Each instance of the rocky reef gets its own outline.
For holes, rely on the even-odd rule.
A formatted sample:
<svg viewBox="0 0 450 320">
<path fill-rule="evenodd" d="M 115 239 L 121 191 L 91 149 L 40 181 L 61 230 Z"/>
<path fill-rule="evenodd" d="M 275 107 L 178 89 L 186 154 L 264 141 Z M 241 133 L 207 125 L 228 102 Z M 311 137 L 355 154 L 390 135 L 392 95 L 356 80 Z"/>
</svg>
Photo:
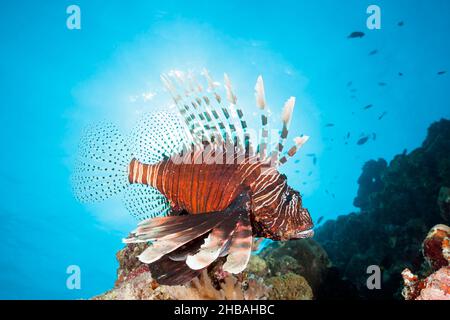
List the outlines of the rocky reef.
<svg viewBox="0 0 450 320">
<path fill-rule="evenodd" d="M 364 165 L 362 173 L 358 181 L 359 189 L 353 204 L 361 211 L 339 216 L 336 220 L 328 221 L 316 230 L 315 240 L 321 244 L 327 253 L 332 264 L 340 275 L 340 281 L 349 281 L 356 287 L 358 296 L 362 298 L 374 298 L 385 299 L 396 298 L 401 299 L 402 278 L 401 274 L 405 267 L 419 272 L 419 277 L 427 274 L 426 262 L 421 252 L 423 236 L 436 224 L 450 222 L 450 121 L 444 119 L 434 123 L 429 127 L 427 137 L 420 147 L 409 153 L 405 151 L 395 157 L 389 164 L 383 159 L 369 161 Z M 378 265 L 382 271 L 382 290 L 369 290 L 366 285 L 367 276 L 366 268 L 371 265 Z M 330 291 L 330 282 L 327 287 Z"/>
</svg>

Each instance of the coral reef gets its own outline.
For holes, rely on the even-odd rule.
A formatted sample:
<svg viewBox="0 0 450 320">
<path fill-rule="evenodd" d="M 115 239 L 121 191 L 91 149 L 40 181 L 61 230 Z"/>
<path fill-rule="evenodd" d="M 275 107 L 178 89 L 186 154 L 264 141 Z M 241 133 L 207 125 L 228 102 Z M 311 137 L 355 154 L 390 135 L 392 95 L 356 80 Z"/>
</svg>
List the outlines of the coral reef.
<svg viewBox="0 0 450 320">
<path fill-rule="evenodd" d="M 203 272 L 200 277 L 196 278 L 186 285 L 180 286 L 169 286 L 159 285 L 151 276 L 148 266 L 140 262 L 137 256 L 145 250 L 148 245 L 144 243 L 138 244 L 128 244 L 116 254 L 119 265 L 117 272 L 117 279 L 113 289 L 105 293 L 95 297 L 92 299 L 99 300 L 175 300 L 179 299 L 202 300 L 210 299 L 227 300 L 260 300 L 268 298 L 271 287 L 262 277 L 268 273 L 268 268 L 266 262 L 257 256 L 252 256 L 248 270 L 238 275 L 234 275 L 227 273 L 222 270 L 224 259 L 220 259 Z"/>
<path fill-rule="evenodd" d="M 424 241 L 422 246 L 424 255 L 431 274 L 423 279 L 412 273 L 410 269 L 406 268 L 401 273 L 404 283 L 402 294 L 406 300 L 450 300 L 450 258 L 449 254 L 450 242 L 450 227 L 441 224 L 433 227 L 428 234 Z"/>
<path fill-rule="evenodd" d="M 424 259 L 421 253 L 421 245 L 424 235 L 433 226 L 448 218 L 449 207 L 448 186 L 450 186 L 450 121 L 444 119 L 434 123 L 429 127 L 427 137 L 421 146 L 408 154 L 404 152 L 396 156 L 388 165 L 383 159 L 369 161 L 364 167 L 359 181 L 359 190 L 354 203 L 361 211 L 338 217 L 336 220 L 326 222 L 316 230 L 315 240 L 320 243 L 327 253 L 334 267 L 338 269 L 342 279 L 351 281 L 358 291 L 358 295 L 364 298 L 401 298 L 400 290 L 402 281 L 401 272 L 406 267 L 423 272 Z M 370 265 L 379 265 L 382 271 L 382 290 L 369 290 L 366 286 L 367 275 L 366 268 Z"/>
<path fill-rule="evenodd" d="M 317 242 L 311 239 L 303 239 L 297 241 L 275 242 L 264 249 L 261 253 L 261 258 L 265 260 L 269 270 L 268 276 L 282 276 L 291 273 L 297 274 L 305 278 L 315 293 L 319 291 L 319 286 L 323 283 L 327 273 L 327 268 L 331 265 L 327 254 L 324 250 Z"/>
<path fill-rule="evenodd" d="M 269 294 L 269 298 L 272 300 L 313 300 L 313 293 L 311 288 L 305 278 L 299 275 L 292 273 L 288 273 L 281 276 L 274 277 L 267 279 L 267 283 L 273 287 Z"/>
</svg>

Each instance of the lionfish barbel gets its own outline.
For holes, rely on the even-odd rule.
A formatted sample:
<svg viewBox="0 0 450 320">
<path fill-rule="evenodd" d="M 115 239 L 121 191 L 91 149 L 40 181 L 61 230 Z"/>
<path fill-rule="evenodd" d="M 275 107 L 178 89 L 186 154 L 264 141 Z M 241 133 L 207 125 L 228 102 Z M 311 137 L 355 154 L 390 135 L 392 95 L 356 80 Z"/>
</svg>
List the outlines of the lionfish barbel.
<svg viewBox="0 0 450 320">
<path fill-rule="evenodd" d="M 303 208 L 300 194 L 287 185 L 287 177 L 279 173 L 277 168 L 291 158 L 307 140 L 308 136 L 296 137 L 294 146 L 283 152 L 295 101 L 294 96 L 286 101 L 282 114 L 282 128 L 276 148 L 268 152 L 268 117 L 263 80 L 259 75 L 255 88 L 256 103 L 261 112 L 260 142 L 255 150 L 248 134 L 247 122 L 238 104 L 229 78 L 225 73 L 223 85 L 215 82 L 206 70 L 202 73 L 206 80 L 204 86 L 192 76 L 179 72 L 161 76 L 162 81 L 174 100 L 178 112 L 156 112 L 145 115 L 128 137 L 124 137 L 114 125 L 93 126 L 81 140 L 79 157 L 73 177 L 73 185 L 76 196 L 81 202 L 99 201 L 120 193 L 128 210 L 141 221 L 124 243 L 152 242 L 139 257 L 140 261 L 149 265 L 153 277 L 158 283 L 170 285 L 184 284 L 200 274 L 203 270 L 220 257 L 227 257 L 222 270 L 232 273 L 243 272 L 251 255 L 253 237 L 263 237 L 275 240 L 285 240 L 312 237 L 313 224 L 307 209 Z"/>
</svg>

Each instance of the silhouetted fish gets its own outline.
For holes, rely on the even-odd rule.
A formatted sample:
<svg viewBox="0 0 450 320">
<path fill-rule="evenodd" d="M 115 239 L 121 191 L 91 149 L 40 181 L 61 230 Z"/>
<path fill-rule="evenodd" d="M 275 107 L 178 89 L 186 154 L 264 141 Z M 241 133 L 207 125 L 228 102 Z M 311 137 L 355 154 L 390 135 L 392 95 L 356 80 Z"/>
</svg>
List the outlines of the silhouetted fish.
<svg viewBox="0 0 450 320">
<path fill-rule="evenodd" d="M 374 105 L 370 104 L 366 106 L 365 105 L 364 110 L 366 110 L 370 108 Z"/>
<path fill-rule="evenodd" d="M 368 54 L 370 55 L 374 55 L 378 53 L 378 50 L 376 49 L 374 50 L 373 50 Z"/>
<path fill-rule="evenodd" d="M 308 174 L 308 176 L 311 176 L 312 175 L 312 171 L 309 171 Z"/>
<path fill-rule="evenodd" d="M 379 82 L 378 85 L 381 86 L 385 86 L 388 85 L 384 82 Z"/>
<path fill-rule="evenodd" d="M 335 125 L 332 123 L 328 123 L 324 126 L 327 127 L 332 127 Z"/>
<path fill-rule="evenodd" d="M 377 136 L 376 133 L 373 133 L 372 135 L 372 139 L 375 140 L 376 140 Z"/>
<path fill-rule="evenodd" d="M 295 164 L 296 162 L 296 164 L 300 162 L 301 161 L 297 159 L 297 160 L 294 161 Z"/>
<path fill-rule="evenodd" d="M 403 76 L 403 73 L 401 72 L 398 73 L 399 76 Z"/>
<path fill-rule="evenodd" d="M 402 22 L 401 20 L 400 23 L 399 21 L 397 25 L 399 26 L 403 26 L 404 24 L 403 20 Z"/>
<path fill-rule="evenodd" d="M 350 87 L 352 85 L 352 81 L 350 81 L 347 83 L 347 87 Z"/>
<path fill-rule="evenodd" d="M 446 71 L 445 70 L 437 72 L 437 75 L 442 75 L 446 73 Z"/>
<path fill-rule="evenodd" d="M 346 137 L 347 139 L 350 138 L 350 132 L 348 132 Z"/>
<path fill-rule="evenodd" d="M 378 120 L 381 120 L 387 113 L 385 110 L 378 118 Z"/>
<path fill-rule="evenodd" d="M 317 162 L 317 158 L 315 156 L 313 159 L 313 163 L 315 166 Z"/>
<path fill-rule="evenodd" d="M 359 31 L 354 31 L 356 32 L 352 32 L 347 38 L 361 38 L 365 35 L 364 33 Z"/>
<path fill-rule="evenodd" d="M 306 154 L 306 156 L 311 157 L 315 157 L 315 153 L 310 153 Z"/>
<path fill-rule="evenodd" d="M 325 216 L 320 216 L 317 221 L 316 223 L 317 225 L 321 223 L 323 221 L 324 217 Z"/>
<path fill-rule="evenodd" d="M 366 143 L 368 141 L 369 137 L 370 136 L 366 136 L 361 138 L 357 141 L 357 145 L 362 145 Z"/>
</svg>

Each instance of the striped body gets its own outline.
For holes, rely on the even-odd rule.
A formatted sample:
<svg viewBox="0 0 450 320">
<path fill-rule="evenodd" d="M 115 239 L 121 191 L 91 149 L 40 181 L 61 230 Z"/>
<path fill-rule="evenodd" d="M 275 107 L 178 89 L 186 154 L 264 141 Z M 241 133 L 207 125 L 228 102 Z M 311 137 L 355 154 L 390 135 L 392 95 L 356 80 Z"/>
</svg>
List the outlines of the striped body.
<svg viewBox="0 0 450 320">
<path fill-rule="evenodd" d="M 159 190 L 168 200 L 175 214 L 184 210 L 191 214 L 199 214 L 224 211 L 243 191 L 250 190 L 250 201 L 249 212 L 255 234 L 276 239 L 288 238 L 290 229 L 295 230 L 294 226 L 308 221 L 299 221 L 303 217 L 297 214 L 299 206 L 301 209 L 301 200 L 300 196 L 288 199 L 287 194 L 292 191 L 287 185 L 285 176 L 280 174 L 275 168 L 269 167 L 267 162 L 258 161 L 254 158 L 246 158 L 238 164 L 208 164 L 204 163 L 206 158 L 212 158 L 210 153 L 201 158 L 203 150 L 195 152 L 188 162 L 179 163 L 170 158 L 154 164 L 145 164 L 133 159 L 129 166 L 129 183 L 134 184 L 143 184 L 151 186 Z"/>
</svg>

